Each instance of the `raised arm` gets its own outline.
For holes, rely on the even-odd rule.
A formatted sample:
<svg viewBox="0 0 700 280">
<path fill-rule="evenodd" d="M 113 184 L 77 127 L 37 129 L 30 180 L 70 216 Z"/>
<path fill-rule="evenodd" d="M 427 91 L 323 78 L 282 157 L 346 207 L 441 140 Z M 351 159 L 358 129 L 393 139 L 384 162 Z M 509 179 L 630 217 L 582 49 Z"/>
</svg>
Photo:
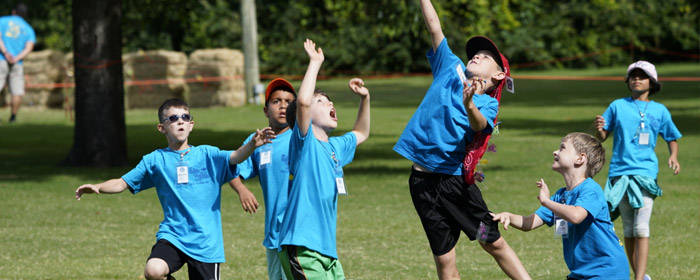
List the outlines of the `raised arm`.
<svg viewBox="0 0 700 280">
<path fill-rule="evenodd" d="M 674 140 L 668 142 L 668 146 L 670 154 L 668 161 L 669 168 L 673 169 L 674 171 L 674 175 L 677 175 L 680 171 L 681 168 L 677 158 L 678 152 L 678 144 L 676 140 Z"/>
<path fill-rule="evenodd" d="M 550 194 L 548 188 L 543 179 L 536 183 L 540 190 L 538 197 L 539 202 L 540 201 L 541 205 L 551 210 L 555 214 L 559 217 L 565 220 L 574 224 L 578 224 L 585 220 L 589 212 L 583 208 L 579 206 L 567 205 L 555 202 L 550 199 Z"/>
<path fill-rule="evenodd" d="M 357 140 L 357 144 L 358 146 L 364 142 L 369 136 L 370 132 L 370 101 L 369 90 L 365 87 L 362 79 L 354 78 L 349 81 L 349 86 L 350 90 L 357 94 L 361 98 L 359 106 L 357 118 L 353 128 L 353 132 L 355 133 Z"/>
<path fill-rule="evenodd" d="M 504 229 L 507 230 L 509 225 L 511 225 L 517 229 L 524 231 L 529 231 L 533 229 L 537 228 L 544 224 L 541 218 L 534 213 L 526 217 L 520 215 L 516 215 L 508 212 L 502 212 L 497 214 L 490 213 L 494 221 L 498 221 L 504 225 Z"/>
<path fill-rule="evenodd" d="M 422 12 L 426 26 L 431 36 L 431 40 L 433 45 L 433 50 L 436 51 L 444 38 L 444 36 L 439 19 L 437 13 L 432 4 L 430 0 L 421 0 L 420 3 Z"/>
<path fill-rule="evenodd" d="M 324 60 L 323 52 L 321 48 L 316 49 L 315 43 L 309 39 L 304 42 L 304 48 L 310 59 L 308 67 L 298 92 L 296 101 L 297 105 L 296 120 L 299 126 L 299 130 L 304 137 L 308 133 L 309 125 L 311 118 L 311 113 L 310 109 L 316 84 L 317 76 L 320 70 L 320 68 Z"/>
<path fill-rule="evenodd" d="M 86 184 L 82 185 L 75 190 L 75 199 L 80 200 L 82 195 L 85 194 L 95 193 L 96 194 L 105 193 L 110 194 L 119 193 L 125 190 L 128 186 L 126 182 L 123 179 L 120 178 L 116 179 L 112 179 L 99 184 Z"/>
<path fill-rule="evenodd" d="M 231 153 L 229 161 L 230 165 L 232 165 L 240 163 L 247 159 L 254 151 L 258 147 L 271 142 L 275 137 L 274 131 L 269 126 L 261 130 L 258 129 L 252 139 L 238 149 Z"/>
</svg>

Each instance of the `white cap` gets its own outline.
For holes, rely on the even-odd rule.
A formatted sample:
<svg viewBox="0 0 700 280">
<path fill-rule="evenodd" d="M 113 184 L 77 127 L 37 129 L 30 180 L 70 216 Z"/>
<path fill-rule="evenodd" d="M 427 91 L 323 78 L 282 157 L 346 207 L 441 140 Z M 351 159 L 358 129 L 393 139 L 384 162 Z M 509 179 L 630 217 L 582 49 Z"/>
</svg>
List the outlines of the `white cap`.
<svg viewBox="0 0 700 280">
<path fill-rule="evenodd" d="M 628 68 L 627 73 L 626 79 L 628 79 L 630 74 L 633 70 L 638 68 L 642 70 L 650 77 L 657 81 L 658 81 L 658 77 L 657 72 L 654 65 L 652 63 L 645 61 L 641 60 L 634 63 L 630 64 Z"/>
</svg>

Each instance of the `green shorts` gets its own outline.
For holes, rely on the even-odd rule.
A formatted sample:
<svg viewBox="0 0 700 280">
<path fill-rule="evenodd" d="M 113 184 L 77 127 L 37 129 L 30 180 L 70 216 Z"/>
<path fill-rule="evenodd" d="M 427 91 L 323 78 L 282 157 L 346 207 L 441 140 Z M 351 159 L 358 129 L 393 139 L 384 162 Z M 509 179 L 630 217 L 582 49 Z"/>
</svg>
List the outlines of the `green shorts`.
<svg viewBox="0 0 700 280">
<path fill-rule="evenodd" d="M 300 246 L 282 246 L 282 251 L 279 252 L 283 269 L 287 279 L 332 279 L 341 280 L 345 279 L 344 273 L 340 261 L 336 259 L 328 257 L 317 252 Z"/>
</svg>

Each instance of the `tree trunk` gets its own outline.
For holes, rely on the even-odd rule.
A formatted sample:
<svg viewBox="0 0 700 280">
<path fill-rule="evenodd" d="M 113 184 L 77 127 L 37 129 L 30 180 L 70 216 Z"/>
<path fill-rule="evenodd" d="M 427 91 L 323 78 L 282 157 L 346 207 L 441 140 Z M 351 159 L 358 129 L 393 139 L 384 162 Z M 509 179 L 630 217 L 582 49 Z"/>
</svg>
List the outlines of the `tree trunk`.
<svg viewBox="0 0 700 280">
<path fill-rule="evenodd" d="M 124 96 L 121 51 L 121 0 L 73 0 L 72 8 L 73 14 L 73 33 L 75 86 L 75 113 L 74 144 L 64 163 L 70 165 L 83 165 L 103 167 L 110 166 L 121 166 L 126 164 L 126 139 L 124 109 Z"/>
<path fill-rule="evenodd" d="M 247 97 L 253 97 L 256 104 L 264 103 L 264 96 L 257 96 L 257 100 L 255 94 L 260 94 L 263 92 L 256 92 L 255 88 L 260 82 L 260 78 L 258 62 L 257 22 L 256 15 L 256 8 L 254 0 L 241 0 L 242 37 L 244 58 L 245 93 Z"/>
</svg>

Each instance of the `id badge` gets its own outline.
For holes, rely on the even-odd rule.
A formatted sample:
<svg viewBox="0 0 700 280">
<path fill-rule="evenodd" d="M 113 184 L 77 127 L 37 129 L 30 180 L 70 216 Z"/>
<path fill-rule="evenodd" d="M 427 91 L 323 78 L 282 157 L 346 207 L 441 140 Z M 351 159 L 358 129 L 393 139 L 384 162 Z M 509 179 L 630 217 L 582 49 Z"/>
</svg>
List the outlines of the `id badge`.
<svg viewBox="0 0 700 280">
<path fill-rule="evenodd" d="M 477 240 L 478 241 L 483 244 L 487 242 L 488 234 L 490 230 L 490 226 L 487 225 L 482 222 L 480 222 L 480 223 L 476 238 Z"/>
<path fill-rule="evenodd" d="M 465 74 L 463 68 L 462 70 L 461 64 L 458 63 L 455 69 L 458 74 L 458 75 L 460 79 L 463 83 L 467 82 L 467 78 Z"/>
<path fill-rule="evenodd" d="M 182 161 L 178 161 L 175 165 L 177 177 L 177 183 L 180 184 L 186 184 L 189 182 L 188 175 L 188 166 L 187 162 Z"/>
<path fill-rule="evenodd" d="M 347 195 L 347 191 L 344 183 L 343 172 L 342 167 L 336 167 L 335 172 L 335 177 L 337 190 L 339 195 Z"/>
<path fill-rule="evenodd" d="M 639 131 L 639 140 L 638 144 L 641 145 L 649 145 L 649 137 L 650 135 L 646 127 L 645 128 L 645 123 L 643 120 L 640 124 Z"/>
<path fill-rule="evenodd" d="M 568 223 L 566 220 L 556 217 L 555 216 L 554 231 L 554 237 L 555 239 L 568 238 Z"/>
<path fill-rule="evenodd" d="M 269 166 L 271 162 L 272 152 L 272 146 L 268 144 L 261 146 L 260 149 L 261 149 L 260 156 L 259 169 L 265 169 Z"/>
<path fill-rule="evenodd" d="M 639 145 L 649 145 L 649 133 L 645 132 L 643 132 L 639 134 Z"/>
</svg>

